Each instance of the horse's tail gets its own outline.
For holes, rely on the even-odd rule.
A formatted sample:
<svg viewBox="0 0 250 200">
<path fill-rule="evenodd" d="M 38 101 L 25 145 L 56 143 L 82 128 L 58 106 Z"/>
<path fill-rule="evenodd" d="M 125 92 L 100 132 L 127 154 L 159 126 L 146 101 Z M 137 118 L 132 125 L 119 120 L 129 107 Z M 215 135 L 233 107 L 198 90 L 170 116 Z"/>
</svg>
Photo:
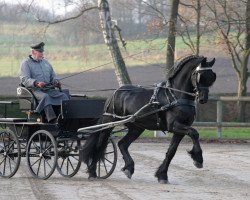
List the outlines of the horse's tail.
<svg viewBox="0 0 250 200">
<path fill-rule="evenodd" d="M 89 165 L 93 162 L 97 162 L 100 159 L 104 157 L 104 153 L 106 148 L 108 144 L 109 138 L 113 129 L 114 128 L 111 128 L 107 129 L 90 134 L 90 135 L 87 139 L 83 147 L 82 156 L 82 160 L 85 164 Z M 104 108 L 104 113 L 110 108 L 112 108 L 113 94 L 106 102 Z M 114 120 L 113 119 L 113 118 L 103 116 L 103 117 L 100 118 L 98 124 L 99 124 Z"/>
<path fill-rule="evenodd" d="M 112 129 L 108 129 L 103 131 L 102 131 L 91 134 L 90 135 L 87 139 L 83 147 L 82 156 L 82 160 L 85 164 L 90 165 L 92 162 L 93 161 L 95 162 L 104 157 L 105 150 L 108 144 L 109 139 L 111 134 Z"/>
</svg>

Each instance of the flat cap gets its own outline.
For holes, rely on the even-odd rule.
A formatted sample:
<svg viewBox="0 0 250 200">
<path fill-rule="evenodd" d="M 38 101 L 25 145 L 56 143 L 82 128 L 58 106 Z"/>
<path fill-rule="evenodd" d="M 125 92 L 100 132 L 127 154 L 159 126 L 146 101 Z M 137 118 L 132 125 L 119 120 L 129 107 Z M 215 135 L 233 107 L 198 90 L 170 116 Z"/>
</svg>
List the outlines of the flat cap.
<svg viewBox="0 0 250 200">
<path fill-rule="evenodd" d="M 44 50 L 44 47 L 45 43 L 43 42 L 39 42 L 41 43 L 31 45 L 30 47 L 35 50 L 41 52 L 45 51 Z"/>
</svg>

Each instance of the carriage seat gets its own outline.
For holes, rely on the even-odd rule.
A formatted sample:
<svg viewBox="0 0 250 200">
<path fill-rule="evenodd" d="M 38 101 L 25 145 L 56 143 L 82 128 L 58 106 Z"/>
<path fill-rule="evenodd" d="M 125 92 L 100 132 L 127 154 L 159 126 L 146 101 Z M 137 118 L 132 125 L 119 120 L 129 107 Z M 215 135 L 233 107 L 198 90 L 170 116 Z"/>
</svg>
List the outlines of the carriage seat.
<svg viewBox="0 0 250 200">
<path fill-rule="evenodd" d="M 20 110 L 27 111 L 35 111 L 37 106 L 38 106 L 38 101 L 32 92 L 32 91 L 25 87 L 21 85 L 17 88 L 17 96 L 19 100 L 19 106 Z M 69 90 L 67 89 L 62 89 L 63 94 L 64 93 L 70 98 Z"/>
<path fill-rule="evenodd" d="M 17 89 L 17 96 L 19 100 L 19 106 L 20 110 L 27 111 L 34 111 L 36 108 L 38 104 L 38 102 L 34 95 L 33 94 L 30 90 L 22 86 L 19 86 Z"/>
</svg>

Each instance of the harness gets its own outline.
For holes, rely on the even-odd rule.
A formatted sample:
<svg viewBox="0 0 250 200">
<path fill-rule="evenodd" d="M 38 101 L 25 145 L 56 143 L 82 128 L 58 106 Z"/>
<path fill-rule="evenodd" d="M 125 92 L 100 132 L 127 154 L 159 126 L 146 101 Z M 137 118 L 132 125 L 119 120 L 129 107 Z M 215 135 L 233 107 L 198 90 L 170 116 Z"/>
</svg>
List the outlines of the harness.
<svg viewBox="0 0 250 200">
<path fill-rule="evenodd" d="M 117 115 L 114 113 L 109 113 L 108 114 L 107 109 L 110 104 L 112 99 L 111 98 L 107 105 L 103 114 L 103 116 L 110 116 L 117 119 L 126 119 L 133 116 L 133 120 L 130 121 L 132 122 L 136 121 L 135 120 L 149 116 L 153 114 L 156 114 L 157 124 L 160 125 L 160 119 L 159 114 L 160 112 L 168 110 L 176 106 L 185 105 L 196 107 L 195 101 L 186 99 L 177 99 L 173 93 L 172 94 L 172 90 L 183 92 L 187 93 L 186 92 L 169 87 L 170 84 L 169 81 L 165 81 L 157 84 L 154 89 L 153 95 L 151 97 L 148 103 L 146 104 L 135 113 L 133 115 L 121 116 Z M 160 89 L 165 89 L 165 96 L 168 102 L 167 104 L 163 105 L 162 106 L 158 99 Z M 142 114 L 140 114 L 143 110 L 152 106 L 156 108 L 155 109 L 146 113 Z M 194 94 L 192 93 L 188 93 L 192 96 L 194 96 Z M 113 111 L 115 110 L 114 107 L 114 102 L 113 105 Z M 115 91 L 114 95 L 117 92 Z"/>
</svg>

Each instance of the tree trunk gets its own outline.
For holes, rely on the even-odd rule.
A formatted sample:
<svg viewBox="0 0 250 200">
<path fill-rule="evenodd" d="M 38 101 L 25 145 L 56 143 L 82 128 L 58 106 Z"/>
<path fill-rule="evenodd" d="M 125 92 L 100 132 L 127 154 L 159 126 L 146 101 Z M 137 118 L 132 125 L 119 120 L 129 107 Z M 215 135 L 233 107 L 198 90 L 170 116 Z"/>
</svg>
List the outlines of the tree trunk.
<svg viewBox="0 0 250 200">
<path fill-rule="evenodd" d="M 244 53 L 241 64 L 240 69 L 238 87 L 238 97 L 246 96 L 247 90 L 247 82 L 249 75 L 248 69 L 248 65 L 250 50 L 250 0 L 247 0 L 246 9 L 246 40 Z M 237 117 L 239 121 L 245 121 L 245 111 L 246 103 L 244 102 L 240 102 L 239 100 L 238 105 L 238 110 Z"/>
<path fill-rule="evenodd" d="M 175 56 L 174 58 L 175 52 L 175 48 L 176 32 L 177 16 L 178 14 L 179 0 L 172 0 L 170 15 L 169 25 L 168 30 L 168 37 L 167 48 L 166 65 L 166 77 L 168 80 L 169 76 L 169 72 L 171 68 L 174 64 Z"/>
<path fill-rule="evenodd" d="M 199 55 L 200 51 L 200 36 L 201 38 L 200 29 L 200 25 L 201 11 L 201 7 L 200 0 L 197 0 L 197 5 L 196 10 L 197 16 L 196 27 L 197 25 L 196 30 L 196 55 Z"/>
<path fill-rule="evenodd" d="M 107 0 L 98 0 L 98 4 L 100 20 L 102 29 L 103 31 L 103 35 L 105 42 L 107 45 L 115 67 L 115 72 L 119 86 L 121 86 L 127 84 L 131 84 L 131 81 L 125 65 L 125 63 L 121 54 L 121 52 L 116 39 L 112 25 L 111 17 L 109 9 L 109 5 Z"/>
</svg>

